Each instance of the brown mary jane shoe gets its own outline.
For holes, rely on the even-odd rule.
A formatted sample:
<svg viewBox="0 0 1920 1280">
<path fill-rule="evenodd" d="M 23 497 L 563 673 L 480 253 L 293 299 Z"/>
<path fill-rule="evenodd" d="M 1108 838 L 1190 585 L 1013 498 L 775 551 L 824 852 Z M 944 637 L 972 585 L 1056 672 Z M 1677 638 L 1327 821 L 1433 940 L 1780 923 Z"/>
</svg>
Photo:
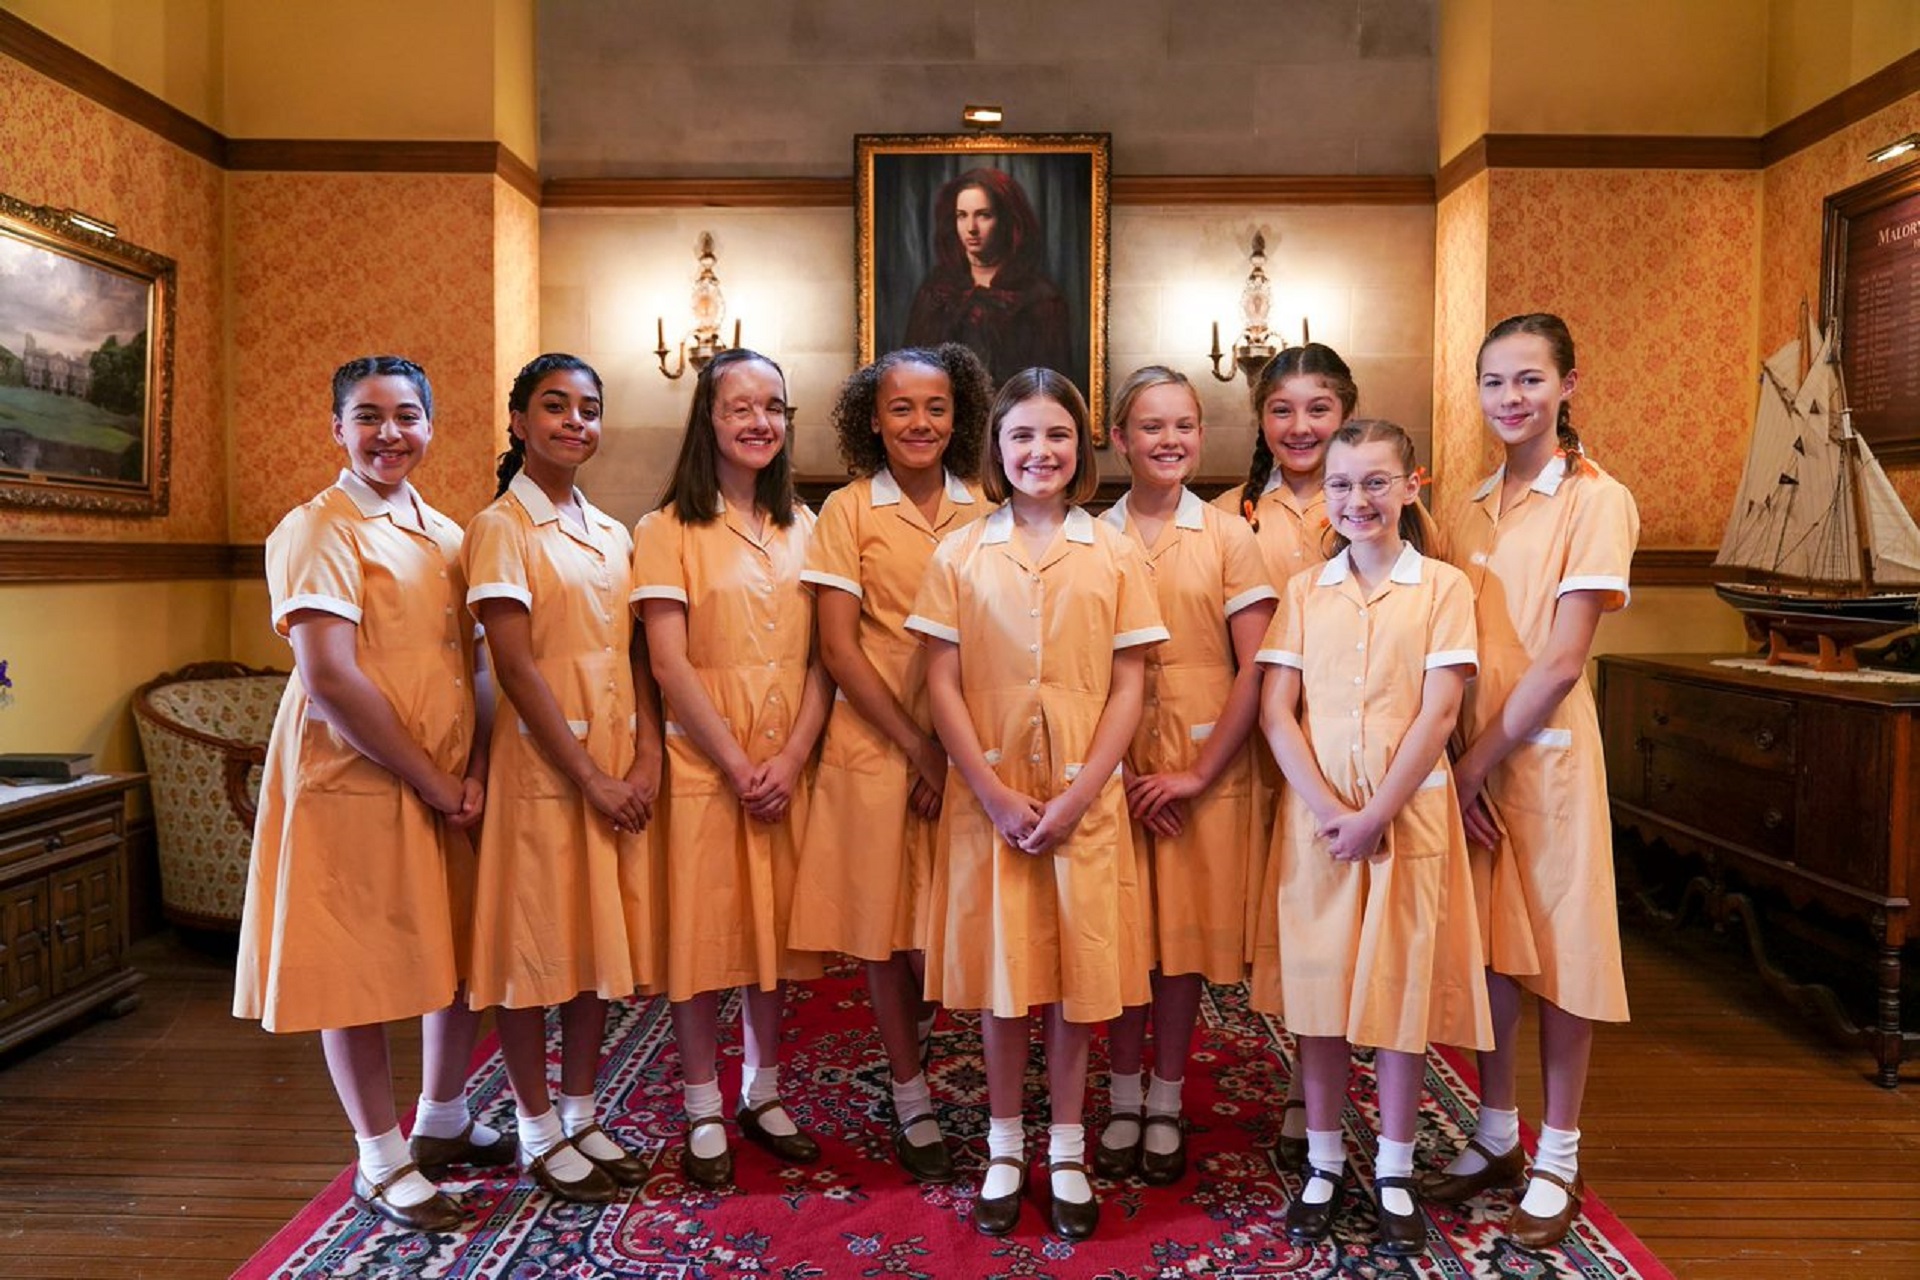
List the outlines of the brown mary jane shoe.
<svg viewBox="0 0 1920 1280">
<path fill-rule="evenodd" d="M 472 1142 L 473 1123 L 471 1119 L 461 1134 L 451 1138 L 442 1138 L 416 1134 L 410 1139 L 409 1148 L 414 1162 L 428 1179 L 439 1180 L 454 1166 L 484 1167 L 488 1168 L 512 1165 L 518 1157 L 518 1142 L 511 1132 L 502 1133 L 491 1143 L 483 1145 Z"/>
<path fill-rule="evenodd" d="M 1456 1206 L 1487 1190 L 1517 1190 L 1525 1184 L 1525 1155 L 1518 1143 L 1504 1155 L 1494 1155 L 1475 1138 L 1468 1141 L 1468 1147 L 1480 1154 L 1486 1164 L 1480 1171 L 1464 1174 L 1454 1174 L 1439 1170 L 1425 1172 L 1418 1177 L 1418 1190 L 1422 1199 L 1439 1205 Z"/>
<path fill-rule="evenodd" d="M 955 1181 L 957 1173 L 943 1137 L 924 1145 L 916 1145 L 909 1140 L 908 1133 L 917 1123 L 934 1118 L 929 1112 L 904 1120 L 895 1126 L 892 1137 L 893 1150 L 900 1165 L 916 1182 L 929 1185 L 943 1185 Z"/>
<path fill-rule="evenodd" d="M 617 1142 L 596 1122 L 592 1122 L 568 1137 L 587 1159 L 607 1175 L 617 1185 L 624 1188 L 638 1187 L 644 1183 L 647 1173 L 646 1165 Z M 619 1157 L 602 1159 L 581 1146 L 577 1140 L 596 1133 L 620 1151 Z"/>
<path fill-rule="evenodd" d="M 820 1158 L 821 1152 L 817 1142 L 809 1135 L 797 1129 L 793 1134 L 779 1135 L 769 1132 L 760 1122 L 760 1117 L 769 1111 L 783 1105 L 777 1097 L 757 1106 L 740 1108 L 735 1117 L 743 1135 L 784 1162 L 797 1164 L 812 1163 Z"/>
<path fill-rule="evenodd" d="M 1145 1120 L 1138 1160 L 1140 1178 L 1150 1186 L 1167 1186 L 1179 1181 L 1185 1175 L 1187 1164 L 1186 1128 L 1183 1119 L 1176 1115 L 1148 1115 Z M 1175 1131 L 1176 1145 L 1172 1152 L 1158 1153 L 1144 1143 L 1145 1134 L 1156 1126 L 1170 1127 Z"/>
<path fill-rule="evenodd" d="M 1134 1138 L 1130 1145 L 1119 1147 L 1110 1146 L 1103 1141 L 1096 1141 L 1092 1166 L 1094 1175 L 1110 1181 L 1120 1181 L 1132 1176 L 1136 1170 L 1144 1131 L 1144 1116 L 1140 1110 L 1123 1110 L 1111 1114 L 1107 1122 L 1109 1127 L 1118 1122 L 1130 1122 L 1134 1127 Z"/>
<path fill-rule="evenodd" d="M 580 1178 L 573 1180 L 562 1179 L 551 1170 L 548 1162 L 553 1155 L 571 1144 L 563 1140 L 539 1155 L 526 1155 L 525 1165 L 536 1184 L 557 1198 L 577 1203 L 604 1204 L 615 1199 L 619 1189 L 610 1177 L 590 1161 L 588 1172 Z"/>
<path fill-rule="evenodd" d="M 1409 1177 L 1388 1176 L 1375 1179 L 1375 1196 L 1378 1213 L 1377 1246 L 1381 1252 L 1398 1257 L 1414 1257 L 1422 1255 L 1426 1249 L 1426 1222 L 1415 1180 Z M 1404 1214 L 1392 1212 L 1385 1205 L 1383 1191 L 1395 1187 L 1406 1192 L 1414 1203 L 1411 1212 Z"/>
<path fill-rule="evenodd" d="M 445 1232 L 460 1227 L 466 1216 L 449 1197 L 439 1192 L 419 1204 L 404 1206 L 392 1204 L 387 1197 L 388 1189 L 409 1174 L 420 1171 L 414 1163 L 407 1163 L 384 1182 L 373 1184 L 356 1168 L 352 1182 L 352 1196 L 362 1207 L 407 1230 L 418 1232 Z"/>
<path fill-rule="evenodd" d="M 1554 1173 L 1535 1167 L 1530 1174 L 1534 1178 L 1544 1180 L 1561 1188 L 1567 1195 L 1566 1203 L 1560 1212 L 1550 1217 L 1539 1217 L 1517 1208 L 1508 1224 L 1508 1234 L 1515 1243 L 1530 1250 L 1552 1249 L 1564 1240 L 1582 1207 L 1584 1184 L 1578 1173 L 1571 1182 Z"/>
<path fill-rule="evenodd" d="M 1027 1165 L 1023 1158 L 997 1156 L 990 1159 L 987 1166 L 989 1170 L 996 1165 L 1014 1166 L 1019 1172 L 1018 1184 L 1013 1192 L 999 1197 L 988 1197 L 983 1194 L 976 1194 L 971 1213 L 972 1221 L 978 1231 L 991 1236 L 1003 1236 L 1012 1231 L 1018 1220 L 1020 1208 L 1027 1186 Z"/>
<path fill-rule="evenodd" d="M 707 1189 L 720 1189 L 731 1185 L 733 1180 L 733 1154 L 730 1146 L 714 1157 L 699 1157 L 693 1150 L 692 1141 L 694 1134 L 704 1126 L 724 1126 L 724 1119 L 717 1114 L 690 1119 L 685 1137 L 681 1157 L 682 1172 L 687 1181 Z"/>
<path fill-rule="evenodd" d="M 1333 1223 L 1345 1199 L 1346 1181 L 1344 1169 L 1337 1175 L 1309 1165 L 1301 1196 L 1295 1196 L 1286 1209 L 1285 1225 L 1288 1238 L 1297 1243 L 1315 1243 L 1325 1240 L 1331 1233 Z M 1316 1178 L 1333 1183 L 1333 1193 L 1327 1201 L 1317 1204 L 1306 1202 L 1303 1191 Z"/>
<path fill-rule="evenodd" d="M 1055 1233 L 1068 1240 L 1084 1240 L 1092 1236 L 1098 1224 L 1100 1205 L 1096 1194 L 1083 1202 L 1066 1201 L 1052 1194 L 1051 1177 L 1055 1172 L 1072 1172 L 1087 1173 L 1087 1166 L 1077 1161 L 1051 1161 L 1047 1163 L 1049 1186 L 1049 1221 Z"/>
</svg>

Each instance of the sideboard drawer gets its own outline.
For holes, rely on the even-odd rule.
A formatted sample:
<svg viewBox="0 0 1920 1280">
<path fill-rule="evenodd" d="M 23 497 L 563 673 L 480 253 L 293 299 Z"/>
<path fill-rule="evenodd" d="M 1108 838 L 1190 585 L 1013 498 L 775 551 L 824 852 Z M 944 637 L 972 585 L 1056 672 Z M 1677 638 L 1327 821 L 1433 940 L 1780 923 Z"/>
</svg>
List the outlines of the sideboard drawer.
<svg viewBox="0 0 1920 1280">
<path fill-rule="evenodd" d="M 122 826 L 121 807 L 124 802 L 116 796 L 113 802 L 55 816 L 36 822 L 29 822 L 0 834 L 0 867 L 43 855 L 76 854 L 111 848 L 119 841 Z"/>
<path fill-rule="evenodd" d="M 1788 701 L 1675 681 L 1652 681 L 1643 688 L 1643 732 L 1653 741 L 1681 745 L 1749 768 L 1784 773 L 1795 767 L 1796 707 Z"/>
<path fill-rule="evenodd" d="M 1688 748 L 1655 741 L 1649 745 L 1646 807 L 1660 816 L 1722 840 L 1789 862 L 1795 855 L 1795 797 L 1791 784 L 1731 761 Z"/>
</svg>

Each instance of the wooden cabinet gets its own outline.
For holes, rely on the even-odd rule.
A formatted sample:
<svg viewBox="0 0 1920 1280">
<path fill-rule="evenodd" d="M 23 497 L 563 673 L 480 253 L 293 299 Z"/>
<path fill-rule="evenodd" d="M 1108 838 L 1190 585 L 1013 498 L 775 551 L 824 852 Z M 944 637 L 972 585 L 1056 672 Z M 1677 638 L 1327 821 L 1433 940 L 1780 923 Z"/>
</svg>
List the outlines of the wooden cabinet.
<svg viewBox="0 0 1920 1280">
<path fill-rule="evenodd" d="M 1915 927 L 1911 897 L 1920 879 L 1920 684 L 1861 683 L 1811 679 L 1718 666 L 1705 656 L 1600 657 L 1599 704 L 1615 827 L 1697 858 L 1700 869 L 1680 907 L 1702 900 L 1717 921 L 1743 923 L 1754 959 L 1770 986 L 1875 1054 L 1879 1084 L 1897 1086 L 1900 1062 L 1920 1036 L 1903 1030 L 1901 1012 L 1902 950 Z M 1796 908 L 1815 903 L 1845 920 L 1860 921 L 1872 938 L 1876 1004 L 1872 1027 L 1855 1026 L 1829 988 L 1794 981 L 1770 962 L 1764 943 L 1763 914 L 1741 888 L 1774 889 Z"/>
<path fill-rule="evenodd" d="M 102 1006 L 119 1015 L 137 1006 L 141 975 L 127 968 L 126 796 L 142 775 L 107 775 L 62 787 L 0 788 L 0 1052 Z"/>
</svg>

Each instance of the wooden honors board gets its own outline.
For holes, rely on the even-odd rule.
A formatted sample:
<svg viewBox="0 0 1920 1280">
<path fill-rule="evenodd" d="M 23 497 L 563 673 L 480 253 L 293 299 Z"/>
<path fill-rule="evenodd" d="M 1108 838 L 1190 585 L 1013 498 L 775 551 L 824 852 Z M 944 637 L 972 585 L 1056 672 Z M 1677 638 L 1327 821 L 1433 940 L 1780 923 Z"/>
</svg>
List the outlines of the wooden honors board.
<svg viewBox="0 0 1920 1280">
<path fill-rule="evenodd" d="M 1822 311 L 1829 325 L 1839 319 L 1838 348 L 1853 425 L 1881 459 L 1920 460 L 1920 160 L 1827 197 L 1825 202 Z"/>
</svg>

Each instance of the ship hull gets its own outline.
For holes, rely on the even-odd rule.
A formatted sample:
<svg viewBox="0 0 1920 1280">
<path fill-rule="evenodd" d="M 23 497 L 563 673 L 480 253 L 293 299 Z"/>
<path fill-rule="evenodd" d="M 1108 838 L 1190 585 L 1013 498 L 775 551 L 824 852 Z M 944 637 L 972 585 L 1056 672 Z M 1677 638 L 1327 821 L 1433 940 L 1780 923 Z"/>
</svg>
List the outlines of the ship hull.
<svg viewBox="0 0 1920 1280">
<path fill-rule="evenodd" d="M 1840 646 L 1860 644 L 1920 623 L 1920 593 L 1878 593 L 1866 596 L 1850 596 L 1808 588 L 1715 583 L 1716 595 L 1744 615 L 1750 636 L 1763 643 L 1772 632 L 1797 642 L 1811 642 L 1822 635 Z"/>
</svg>

